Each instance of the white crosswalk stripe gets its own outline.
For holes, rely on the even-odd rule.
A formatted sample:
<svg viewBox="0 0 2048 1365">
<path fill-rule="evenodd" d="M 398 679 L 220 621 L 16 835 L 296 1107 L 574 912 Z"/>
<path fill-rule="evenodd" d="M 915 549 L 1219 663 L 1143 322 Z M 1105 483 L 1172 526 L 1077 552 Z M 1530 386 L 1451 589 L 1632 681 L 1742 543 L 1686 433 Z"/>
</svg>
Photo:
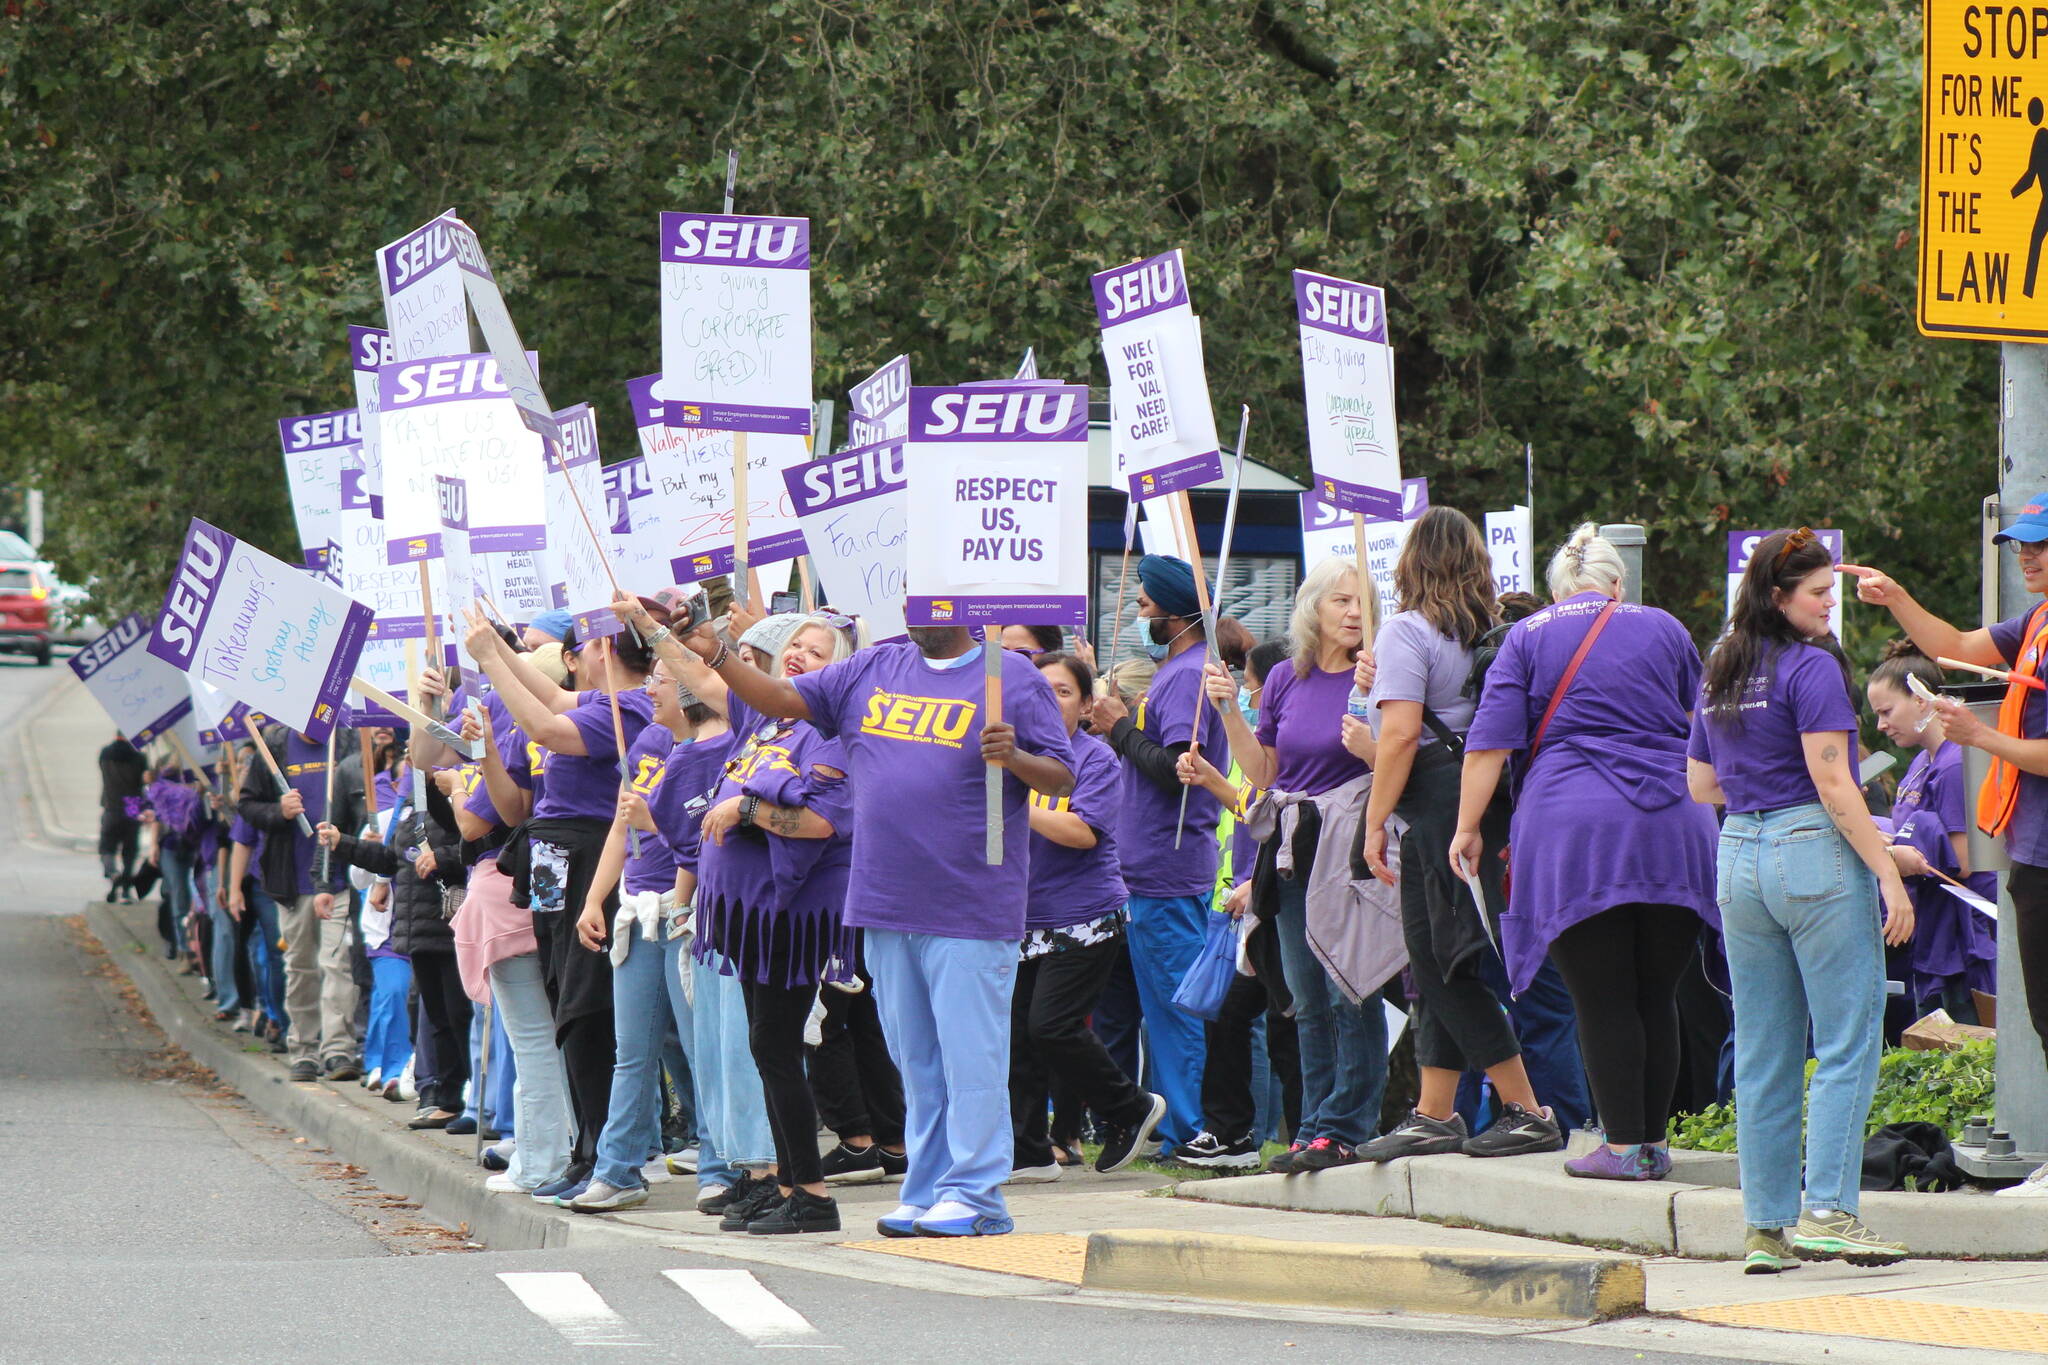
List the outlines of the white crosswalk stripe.
<svg viewBox="0 0 2048 1365">
<path fill-rule="evenodd" d="M 573 1345 L 595 1347 L 643 1347 L 652 1343 L 635 1333 L 582 1276 L 574 1272 L 500 1272 L 498 1277 L 531 1312 L 545 1321 Z"/>
<path fill-rule="evenodd" d="M 759 1282 L 751 1272 L 735 1269 L 669 1269 L 663 1275 L 691 1295 L 699 1305 L 759 1347 L 824 1347 L 828 1344 L 816 1340 L 817 1330 L 808 1320 Z"/>
</svg>

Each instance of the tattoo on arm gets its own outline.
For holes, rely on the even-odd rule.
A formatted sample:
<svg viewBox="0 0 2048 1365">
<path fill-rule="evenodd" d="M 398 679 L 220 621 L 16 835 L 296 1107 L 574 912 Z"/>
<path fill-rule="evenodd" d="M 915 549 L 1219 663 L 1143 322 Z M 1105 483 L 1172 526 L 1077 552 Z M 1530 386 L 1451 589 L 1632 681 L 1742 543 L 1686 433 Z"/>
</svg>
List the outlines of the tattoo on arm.
<svg viewBox="0 0 2048 1365">
<path fill-rule="evenodd" d="M 1821 755 L 1823 761 L 1830 764 L 1838 760 L 1840 755 L 1837 746 L 1830 744 L 1823 748 Z"/>
<path fill-rule="evenodd" d="M 786 838 L 795 836 L 801 823 L 802 812 L 801 808 L 771 807 L 766 822 L 770 831 Z"/>
</svg>

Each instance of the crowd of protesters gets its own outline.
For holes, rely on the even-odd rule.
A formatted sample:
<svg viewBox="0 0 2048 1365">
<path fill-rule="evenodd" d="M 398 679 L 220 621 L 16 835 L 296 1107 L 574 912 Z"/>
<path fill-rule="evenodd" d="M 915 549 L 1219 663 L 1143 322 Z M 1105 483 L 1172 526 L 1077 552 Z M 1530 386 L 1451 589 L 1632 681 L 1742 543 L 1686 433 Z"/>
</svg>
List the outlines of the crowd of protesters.
<svg viewBox="0 0 2048 1365">
<path fill-rule="evenodd" d="M 273 728 L 205 774 L 148 762 L 123 740 L 104 749 L 102 849 L 110 901 L 158 892 L 164 950 L 206 976 L 217 1019 L 285 1053 L 295 1082 L 358 1083 L 417 1108 L 412 1127 L 483 1133 L 487 1189 L 599 1214 L 644 1203 L 650 1183 L 687 1176 L 723 1229 L 764 1235 L 839 1230 L 836 1184 L 901 1181 L 884 1236 L 976 1236 L 1010 1231 L 1004 1187 L 1154 1161 L 1294 1177 L 1406 1156 L 1564 1153 L 1572 1129 L 1593 1130 L 1563 1168 L 1588 1180 L 1662 1180 L 1673 1113 L 1734 1094 L 1751 1272 L 1818 1258 L 1884 1265 L 1908 1253 L 1858 1220 L 1861 1153 L 1886 1029 L 1887 982 L 1967 1023 L 1996 966 L 1992 926 L 1942 883 L 1993 891 L 1967 852 L 1972 823 L 2007 839 L 2033 1026 L 2048 1038 L 2048 692 L 2017 682 L 1995 726 L 1942 698 L 1936 655 L 2041 674 L 2048 606 L 1982 631 L 1950 627 L 1878 570 L 1841 565 L 1905 630 L 1861 690 L 1828 626 L 1838 568 L 1809 530 L 1764 538 L 1742 579 L 1728 628 L 1705 657 L 1672 615 L 1630 600 L 1621 555 L 1586 525 L 1550 559 L 1548 603 L 1498 598 L 1484 541 L 1466 516 L 1438 506 L 1414 522 L 1393 576 L 1398 608 L 1368 637 L 1369 589 L 1341 559 L 1307 573 L 1283 639 L 1204 617 L 1193 566 L 1149 554 L 1137 564 L 1139 657 L 1101 672 L 1091 648 L 1043 625 L 1001 631 L 1001 721 L 987 715 L 985 644 L 963 627 L 924 627 L 885 643 L 834 610 L 756 616 L 716 584 L 616 602 L 619 632 L 583 639 L 560 611 L 515 631 L 473 614 L 461 645 L 470 673 L 424 669 L 416 684 L 476 755 L 414 730 L 344 730 L 329 744 Z M 1860 697 L 1883 734 L 1914 753 L 1887 814 L 1858 777 Z M 2048 594 L 2048 513 L 2009 528 L 2030 588 Z M 1994 764 L 1972 811 L 1961 772 L 1965 745 Z M 999 830 L 990 831 L 989 772 L 1000 772 Z"/>
</svg>

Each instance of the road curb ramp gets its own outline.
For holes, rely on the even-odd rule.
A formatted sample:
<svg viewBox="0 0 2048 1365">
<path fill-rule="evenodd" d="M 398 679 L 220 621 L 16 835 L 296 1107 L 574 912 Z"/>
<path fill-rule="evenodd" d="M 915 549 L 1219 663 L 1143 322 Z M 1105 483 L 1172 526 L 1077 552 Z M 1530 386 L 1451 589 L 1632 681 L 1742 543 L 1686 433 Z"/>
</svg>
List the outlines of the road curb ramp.
<svg viewBox="0 0 2048 1365">
<path fill-rule="evenodd" d="M 1306 1307 L 1583 1322 L 1639 1313 L 1645 1309 L 1645 1276 L 1641 1261 L 1629 1257 L 1459 1251 L 1418 1247 L 1292 1241 L 1248 1236 L 1152 1230 L 1104 1230 L 1089 1235 L 1082 1286 L 1091 1289 Z"/>
</svg>

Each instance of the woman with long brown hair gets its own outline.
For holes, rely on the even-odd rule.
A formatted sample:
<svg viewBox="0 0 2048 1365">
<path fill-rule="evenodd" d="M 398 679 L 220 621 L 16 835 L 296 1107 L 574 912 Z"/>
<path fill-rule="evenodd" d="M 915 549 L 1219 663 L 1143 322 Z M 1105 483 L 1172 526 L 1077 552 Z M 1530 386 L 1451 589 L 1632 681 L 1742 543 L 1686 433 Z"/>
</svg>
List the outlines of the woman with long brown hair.
<svg viewBox="0 0 2048 1365">
<path fill-rule="evenodd" d="M 1378 729 L 1373 787 L 1362 829 L 1362 852 L 1372 874 L 1401 888 L 1402 922 L 1418 997 L 1409 1017 L 1421 1079 L 1416 1106 L 1407 1119 L 1357 1152 L 1362 1161 L 1456 1152 L 1480 1157 L 1559 1151 L 1565 1144 L 1560 1126 L 1534 1094 L 1504 1004 L 1478 971 L 1479 954 L 1494 951 L 1508 821 L 1507 800 L 1495 798 L 1479 823 L 1483 854 L 1462 880 L 1452 872 L 1448 851 L 1457 829 L 1463 738 L 1475 715 L 1476 698 L 1468 693 L 1475 645 L 1496 620 L 1497 603 L 1490 559 L 1481 533 L 1466 516 L 1448 507 L 1432 507 L 1414 525 L 1394 570 L 1399 611 L 1382 623 L 1373 646 L 1377 675 L 1370 697 Z M 1485 1071 L 1502 1103 L 1498 1117 L 1485 1131 L 1470 1136 L 1454 1104 L 1459 1077 L 1467 1069 Z M 1404 820 L 1398 871 L 1386 863 L 1388 819 Z M 1347 742 L 1362 747 L 1358 720 L 1346 717 Z M 1487 905 L 1473 901 L 1471 879 L 1484 886 Z"/>
</svg>

